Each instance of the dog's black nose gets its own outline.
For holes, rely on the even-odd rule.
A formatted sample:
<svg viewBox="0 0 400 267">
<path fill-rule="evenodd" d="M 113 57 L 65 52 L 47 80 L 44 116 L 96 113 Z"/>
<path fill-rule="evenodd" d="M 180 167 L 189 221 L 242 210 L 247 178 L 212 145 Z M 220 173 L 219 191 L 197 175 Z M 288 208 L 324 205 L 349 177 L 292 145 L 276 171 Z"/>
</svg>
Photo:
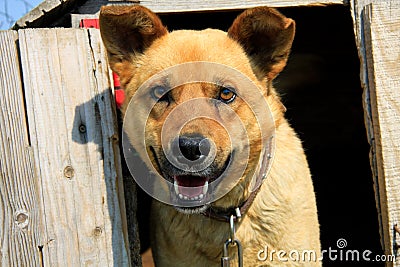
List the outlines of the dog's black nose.
<svg viewBox="0 0 400 267">
<path fill-rule="evenodd" d="M 185 161 L 183 160 L 195 161 L 201 158 L 204 158 L 208 156 L 210 152 L 210 143 L 209 139 L 199 135 L 194 135 L 196 136 L 180 136 L 179 139 L 179 148 L 181 153 L 184 157 L 186 159 L 183 159 L 179 156 L 177 157 L 178 161 Z"/>
</svg>

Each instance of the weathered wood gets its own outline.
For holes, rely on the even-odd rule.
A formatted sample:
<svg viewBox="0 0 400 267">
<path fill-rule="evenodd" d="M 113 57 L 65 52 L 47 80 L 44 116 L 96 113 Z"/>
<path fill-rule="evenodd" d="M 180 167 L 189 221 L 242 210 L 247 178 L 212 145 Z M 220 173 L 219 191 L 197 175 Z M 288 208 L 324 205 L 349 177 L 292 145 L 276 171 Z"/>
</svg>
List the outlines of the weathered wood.
<svg viewBox="0 0 400 267">
<path fill-rule="evenodd" d="M 371 112 L 371 120 L 374 136 L 376 169 L 378 180 L 382 226 L 382 236 L 386 254 L 399 254 L 394 243 L 399 241 L 400 235 L 394 232 L 394 226 L 400 222 L 400 179 L 400 83 L 400 1 L 384 1 L 368 5 L 364 9 L 363 17 L 364 43 L 367 72 L 367 79 Z M 400 266 L 399 260 L 392 266 Z"/>
<path fill-rule="evenodd" d="M 33 149 L 43 202 L 43 217 L 45 221 L 43 256 L 45 266 L 128 266 L 127 242 L 122 227 L 120 204 L 118 197 L 122 180 L 119 175 L 118 147 L 115 115 L 112 108 L 114 101 L 110 81 L 110 74 L 97 30 L 70 29 L 19 30 L 22 67 L 24 75 L 25 93 L 31 143 Z"/>
<path fill-rule="evenodd" d="M 370 145 L 370 161 L 374 185 L 375 196 L 375 200 L 378 212 L 379 230 L 381 238 L 382 247 L 386 248 L 386 240 L 388 236 L 384 234 L 383 217 L 387 217 L 386 208 L 381 207 L 381 190 L 385 190 L 380 185 L 378 180 L 376 156 L 376 148 L 372 118 L 370 100 L 370 90 L 368 86 L 367 74 L 366 47 L 364 37 L 364 31 L 362 21 L 362 12 L 364 11 L 364 7 L 373 2 L 379 1 L 381 0 L 351 0 L 350 2 L 351 12 L 353 20 L 353 27 L 355 35 L 355 39 L 360 61 L 360 79 L 363 90 L 363 94 L 364 120 L 366 128 L 368 141 Z"/>
<path fill-rule="evenodd" d="M 18 33 L 10 31 L 0 31 L 0 266 L 40 266 L 40 253 L 39 249 L 41 228 L 40 219 L 40 202 L 36 190 L 37 179 L 34 169 L 33 157 L 30 149 L 24 108 L 23 93 L 20 74 L 16 41 Z"/>
<path fill-rule="evenodd" d="M 83 2 L 80 0 L 43 0 L 39 5 L 34 8 L 29 12 L 18 20 L 12 28 L 20 28 L 29 27 L 30 24 L 38 20 L 42 20 L 47 21 L 43 18 L 50 14 L 53 15 L 55 10 L 60 13 L 70 9 L 69 7 L 72 7 L 79 2 Z M 55 19 L 57 19 L 61 16 L 56 16 Z"/>
<path fill-rule="evenodd" d="M 179 12 L 202 11 L 232 10 L 239 9 L 244 9 L 259 6 L 284 7 L 289 6 L 318 5 L 341 4 L 349 2 L 345 0 L 259 0 L 237 1 L 232 0 L 214 1 L 201 1 L 193 0 L 189 1 L 181 0 L 177 0 L 172 2 L 166 1 L 140 0 L 140 4 L 149 8 L 156 13 L 174 13 Z M 101 5 L 114 4 L 131 4 L 135 1 L 117 1 L 95 0 L 89 0 L 78 8 L 80 14 L 91 14 L 99 11 Z"/>
<path fill-rule="evenodd" d="M 13 27 L 15 29 L 23 28 L 31 26 L 36 27 L 44 27 L 55 24 L 58 20 L 67 13 L 80 14 L 98 14 L 101 6 L 111 4 L 141 4 L 151 9 L 155 12 L 160 13 L 187 12 L 194 11 L 211 11 L 226 10 L 243 9 L 258 6 L 282 7 L 291 6 L 318 5 L 343 4 L 347 4 L 350 0 L 259 0 L 237 1 L 233 0 L 213 1 L 201 1 L 193 0 L 189 1 L 181 0 L 177 0 L 172 2 L 168 1 L 142 0 L 90 0 L 86 1 L 80 0 L 45 0 L 30 12 L 18 20 Z"/>
</svg>

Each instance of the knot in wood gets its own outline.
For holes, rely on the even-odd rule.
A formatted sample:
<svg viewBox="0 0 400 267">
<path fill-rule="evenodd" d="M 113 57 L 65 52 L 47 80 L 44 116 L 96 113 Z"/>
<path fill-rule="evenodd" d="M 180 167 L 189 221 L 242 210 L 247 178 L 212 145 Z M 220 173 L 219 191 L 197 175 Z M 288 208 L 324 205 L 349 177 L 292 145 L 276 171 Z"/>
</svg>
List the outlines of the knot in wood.
<svg viewBox="0 0 400 267">
<path fill-rule="evenodd" d="M 73 178 L 74 174 L 74 170 L 72 166 L 68 166 L 64 168 L 64 176 L 69 179 Z"/>
</svg>

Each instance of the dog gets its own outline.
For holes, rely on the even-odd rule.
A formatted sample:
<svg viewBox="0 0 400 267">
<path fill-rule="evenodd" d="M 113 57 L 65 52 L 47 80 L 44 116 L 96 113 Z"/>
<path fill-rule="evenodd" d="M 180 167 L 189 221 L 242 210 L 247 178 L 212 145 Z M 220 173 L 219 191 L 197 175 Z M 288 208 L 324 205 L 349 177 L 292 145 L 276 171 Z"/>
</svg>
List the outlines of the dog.
<svg viewBox="0 0 400 267">
<path fill-rule="evenodd" d="M 295 33 L 295 22 L 274 9 L 267 7 L 258 7 L 246 10 L 236 18 L 227 32 L 213 29 L 206 29 L 201 31 L 183 30 L 169 32 L 155 13 L 140 5 L 128 6 L 103 6 L 100 13 L 100 29 L 103 42 L 106 48 L 111 69 L 118 74 L 127 98 L 120 110 L 126 115 L 124 121 L 135 120 L 136 124 L 126 129 L 126 133 L 131 143 L 140 142 L 144 138 L 144 147 L 139 153 L 140 157 L 147 158 L 154 169 L 169 185 L 154 186 L 156 192 L 164 192 L 165 201 L 153 200 L 151 213 L 152 235 L 152 249 L 155 266 L 221 266 L 221 257 L 223 262 L 240 263 L 244 266 L 321 266 L 319 228 L 314 189 L 307 161 L 300 140 L 285 118 L 285 109 L 272 83 L 286 65 Z M 146 87 L 148 91 L 141 89 L 148 80 L 166 69 L 168 78 Z M 271 119 L 264 119 L 269 115 L 254 111 L 263 103 L 267 103 Z M 140 107 L 141 101 L 146 103 L 138 94 L 154 102 L 145 113 Z M 130 102 L 135 98 L 139 107 L 135 112 L 129 112 Z M 191 74 L 202 80 L 196 83 L 185 82 Z M 230 133 L 240 126 L 246 132 L 246 138 L 240 133 Z M 168 79 L 177 79 L 178 75 L 182 81 L 173 87 Z M 163 127 L 174 133 L 163 139 Z M 185 122 L 175 127 L 174 122 L 185 117 Z M 184 162 L 187 169 L 183 170 L 175 165 Z M 243 84 L 250 82 L 254 88 L 251 94 L 246 90 L 252 86 Z M 224 183 L 231 177 L 237 175 L 236 180 Z M 216 74 L 221 76 L 215 81 L 210 81 Z M 211 157 L 211 162 L 203 163 Z M 195 120 L 189 114 L 195 114 Z"/>
</svg>

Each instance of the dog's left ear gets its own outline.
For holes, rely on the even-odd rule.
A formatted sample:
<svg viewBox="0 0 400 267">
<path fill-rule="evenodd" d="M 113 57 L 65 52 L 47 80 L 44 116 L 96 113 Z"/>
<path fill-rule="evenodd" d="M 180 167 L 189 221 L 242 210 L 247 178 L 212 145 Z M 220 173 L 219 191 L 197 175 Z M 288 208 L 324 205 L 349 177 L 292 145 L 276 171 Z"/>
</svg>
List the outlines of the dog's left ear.
<svg viewBox="0 0 400 267">
<path fill-rule="evenodd" d="M 249 58 L 254 71 L 258 79 L 262 80 L 266 78 L 271 81 L 282 71 L 286 64 L 290 51 L 294 37 L 295 31 L 295 23 L 292 19 L 287 18 L 275 9 L 266 7 L 257 7 L 245 11 L 237 17 L 228 31 L 228 36 L 241 44 Z"/>
</svg>

